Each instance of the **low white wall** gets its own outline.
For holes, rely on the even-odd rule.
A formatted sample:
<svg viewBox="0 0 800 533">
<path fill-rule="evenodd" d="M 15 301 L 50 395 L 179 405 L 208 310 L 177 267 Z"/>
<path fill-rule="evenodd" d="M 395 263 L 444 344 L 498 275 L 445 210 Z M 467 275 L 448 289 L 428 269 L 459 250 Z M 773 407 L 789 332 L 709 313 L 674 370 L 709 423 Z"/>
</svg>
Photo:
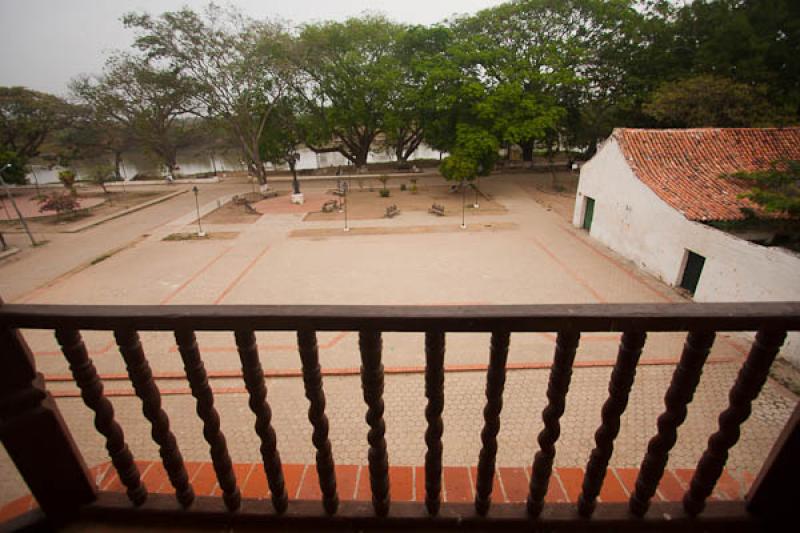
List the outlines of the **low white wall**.
<svg viewBox="0 0 800 533">
<path fill-rule="evenodd" d="M 687 249 L 707 258 L 693 299 L 699 302 L 776 301 L 800 301 L 800 256 L 779 248 L 766 247 L 751 243 L 705 225 L 689 221 L 659 198 L 635 176 L 625 160 L 616 140 L 611 138 L 581 171 L 573 222 L 577 227 L 582 225 L 586 196 L 594 198 L 595 204 L 591 235 L 612 249 L 635 262 L 640 267 L 673 286 L 679 284 Z M 791 334 L 782 352 L 783 356 L 800 366 L 800 335 Z"/>
</svg>

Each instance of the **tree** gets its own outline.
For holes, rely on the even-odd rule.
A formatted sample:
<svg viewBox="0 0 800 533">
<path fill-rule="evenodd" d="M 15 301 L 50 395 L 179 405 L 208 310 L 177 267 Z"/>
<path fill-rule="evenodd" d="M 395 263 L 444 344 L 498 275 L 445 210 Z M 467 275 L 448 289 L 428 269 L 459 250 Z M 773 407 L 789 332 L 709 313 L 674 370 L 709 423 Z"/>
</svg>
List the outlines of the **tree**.
<svg viewBox="0 0 800 533">
<path fill-rule="evenodd" d="M 13 183 L 24 183 L 27 165 L 30 159 L 39 155 L 39 149 L 51 133 L 64 126 L 66 104 L 56 96 L 27 89 L 23 87 L 0 87 L 0 151 L 4 165 L 11 162 L 13 170 L 8 168 L 4 174 L 6 180 Z"/>
<path fill-rule="evenodd" d="M 723 77 L 704 74 L 666 83 L 652 94 L 649 102 L 644 105 L 644 112 L 664 126 L 671 127 L 748 127 L 774 124 L 778 112 L 769 102 L 765 88 L 737 82 Z"/>
<path fill-rule="evenodd" d="M 262 160 L 267 161 L 276 166 L 287 165 L 292 173 L 293 179 L 293 194 L 300 194 L 300 187 L 297 175 L 296 166 L 299 160 L 299 153 L 297 149 L 302 141 L 302 130 L 301 119 L 298 115 L 298 104 L 297 99 L 290 96 L 284 96 L 281 100 L 274 102 L 270 120 L 265 126 L 260 139 L 259 149 Z"/>
<path fill-rule="evenodd" d="M 259 146 L 260 140 L 269 120 L 275 104 L 286 94 L 293 75 L 286 54 L 289 37 L 278 23 L 253 21 L 232 10 L 226 11 L 210 3 L 202 16 L 187 8 L 153 17 L 147 14 L 127 14 L 123 20 L 127 26 L 138 31 L 135 46 L 149 57 L 167 61 L 171 67 L 193 81 L 193 97 L 199 105 L 196 111 L 204 117 L 219 120 L 238 141 L 251 173 L 262 183 L 266 183 L 266 176 Z"/>
<path fill-rule="evenodd" d="M 91 107 L 98 116 L 107 117 L 130 130 L 139 143 L 158 157 L 166 168 L 168 175 L 173 178 L 177 169 L 177 151 L 186 133 L 186 122 L 177 119 L 192 111 L 192 99 L 196 89 L 191 81 L 173 68 L 159 66 L 149 59 L 128 54 L 120 54 L 111 57 L 107 62 L 103 75 L 95 78 L 83 77 L 74 80 L 71 86 L 72 92 L 82 103 Z"/>
<path fill-rule="evenodd" d="M 499 144 L 495 137 L 483 129 L 462 124 L 457 127 L 457 142 L 450 156 L 444 159 L 440 167 L 441 174 L 448 180 L 463 181 L 471 181 L 480 176 L 488 175 L 493 168 L 498 156 Z"/>
<path fill-rule="evenodd" d="M 306 145 L 317 153 L 338 152 L 358 168 L 366 167 L 368 155 L 378 134 L 386 130 L 386 110 L 391 107 L 393 96 L 402 79 L 401 71 L 393 54 L 394 45 L 403 28 L 377 15 L 340 22 L 327 22 L 304 26 L 294 52 L 295 63 L 300 73 L 296 86 L 305 103 L 310 119 L 305 140 Z"/>
<path fill-rule="evenodd" d="M 793 0 L 705 0 L 688 3 L 676 13 L 674 24 L 674 39 L 669 51 L 671 55 L 680 58 L 680 77 L 707 74 L 728 78 L 736 82 L 765 87 L 772 103 L 783 108 L 780 115 L 796 123 L 800 115 L 800 56 L 797 52 L 800 47 L 800 3 Z"/>
<path fill-rule="evenodd" d="M 0 169 L 2 169 L 2 178 L 6 183 L 15 184 L 25 184 L 26 182 L 27 168 L 26 163 L 16 152 L 10 151 L 0 151 Z"/>
<path fill-rule="evenodd" d="M 100 186 L 105 194 L 108 194 L 109 192 L 105 184 L 110 181 L 114 181 L 115 175 L 115 170 L 113 166 L 105 164 L 97 164 L 88 169 L 88 176 L 90 181 L 95 184 Z"/>
<path fill-rule="evenodd" d="M 734 173 L 728 177 L 744 181 L 752 187 L 750 191 L 741 196 L 749 199 L 764 208 L 767 212 L 785 215 L 796 220 L 800 220 L 800 161 L 794 160 L 782 160 L 772 162 L 767 170 L 759 171 Z"/>
<path fill-rule="evenodd" d="M 69 165 L 73 160 L 82 159 L 92 159 L 111 155 L 113 176 L 117 180 L 123 180 L 121 169 L 123 154 L 135 146 L 134 134 L 127 123 L 121 122 L 108 115 L 103 114 L 105 110 L 84 104 L 71 106 L 70 125 L 59 132 L 56 137 L 59 150 L 58 158 L 61 165 Z"/>
</svg>

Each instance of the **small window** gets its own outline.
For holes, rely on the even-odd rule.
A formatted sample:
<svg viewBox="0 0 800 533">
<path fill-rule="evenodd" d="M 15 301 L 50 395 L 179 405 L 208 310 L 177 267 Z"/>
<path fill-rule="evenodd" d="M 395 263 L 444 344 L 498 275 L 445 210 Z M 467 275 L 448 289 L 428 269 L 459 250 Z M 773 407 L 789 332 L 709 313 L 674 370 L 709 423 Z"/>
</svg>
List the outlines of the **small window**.
<svg viewBox="0 0 800 533">
<path fill-rule="evenodd" d="M 590 232 L 592 224 L 595 204 L 595 200 L 593 198 L 586 196 L 585 201 L 584 214 L 582 228 Z"/>
<path fill-rule="evenodd" d="M 680 282 L 680 287 L 686 290 L 691 294 L 694 295 L 696 291 L 702 272 L 705 261 L 705 257 L 686 249 L 686 258 L 684 270 Z"/>
</svg>

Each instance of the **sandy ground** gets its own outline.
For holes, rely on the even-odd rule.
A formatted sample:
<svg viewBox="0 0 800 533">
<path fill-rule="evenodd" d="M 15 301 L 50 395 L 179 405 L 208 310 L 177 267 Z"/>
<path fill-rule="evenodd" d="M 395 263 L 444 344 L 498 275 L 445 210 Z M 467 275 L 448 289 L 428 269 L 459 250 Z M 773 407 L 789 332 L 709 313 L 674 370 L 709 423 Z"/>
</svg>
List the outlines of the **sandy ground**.
<svg viewBox="0 0 800 533">
<path fill-rule="evenodd" d="M 481 189 L 492 198 L 467 211 L 467 230 L 460 230 L 460 216 L 435 217 L 425 212 L 432 202 L 445 203 L 448 214 L 461 203 L 459 195 L 450 195 L 441 179 L 420 180 L 419 195 L 393 189 L 390 198 L 379 198 L 377 191 L 352 192 L 352 231 L 343 232 L 342 214 L 315 215 L 334 183 L 304 183 L 305 206 L 290 204 L 288 184 L 282 184 L 282 195 L 254 205 L 262 214 L 244 216 L 233 207 L 225 207 L 201 220 L 212 238 L 164 241 L 165 236 L 196 232 L 194 198 L 187 194 L 70 240 L 57 236 L 53 243 L 0 266 L 0 288 L 11 302 L 81 304 L 310 304 L 455 305 L 560 303 L 679 302 L 685 298 L 571 226 L 570 196 L 546 189 L 550 175 L 514 174 L 481 180 Z M 512 335 L 498 465 L 528 465 L 535 450 L 555 336 L 548 333 Z M 394 464 L 421 464 L 424 460 L 424 341 L 420 333 L 385 333 L 382 364 L 386 367 L 386 414 L 390 455 Z M 476 464 L 490 339 L 480 332 L 447 334 L 445 413 L 445 463 Z M 320 332 L 319 343 L 336 461 L 344 464 L 365 462 L 366 430 L 358 373 L 360 363 L 357 332 Z M 582 335 L 556 465 L 584 466 L 597 426 L 619 340 L 617 333 L 597 332 Z M 258 332 L 261 364 L 269 374 L 268 384 L 281 453 L 286 462 L 305 463 L 314 461 L 294 332 Z M 649 336 L 612 464 L 637 467 L 663 407 L 663 396 L 682 347 L 684 334 L 654 333 Z M 747 349 L 749 339 L 737 334 L 720 334 L 669 465 L 674 468 L 693 467 L 702 452 Z M 258 446 L 239 373 L 240 363 L 231 332 L 198 332 L 198 338 L 234 461 L 258 460 Z M 142 341 L 163 396 L 184 456 L 189 460 L 209 459 L 172 334 L 142 331 Z M 106 460 L 101 438 L 93 431 L 91 414 L 77 397 L 66 364 L 51 331 L 23 331 L 88 464 Z M 159 458 L 110 332 L 85 331 L 83 336 L 137 457 Z M 756 472 L 793 408 L 797 398 L 770 380 L 728 463 L 729 469 Z M 6 457 L 0 457 L 4 481 L 0 486 L 0 501 L 24 490 Z M 247 184 L 224 183 L 202 191 L 204 201 L 247 191 Z M 102 239 L 120 249 L 94 265 L 87 261 L 99 250 L 90 246 Z M 402 214 L 392 219 L 381 218 L 387 203 L 396 203 Z M 78 266 L 55 268 L 59 260 Z M 21 286 L 8 280 L 17 275 Z M 70 255 L 81 253 L 82 263 Z"/>
</svg>

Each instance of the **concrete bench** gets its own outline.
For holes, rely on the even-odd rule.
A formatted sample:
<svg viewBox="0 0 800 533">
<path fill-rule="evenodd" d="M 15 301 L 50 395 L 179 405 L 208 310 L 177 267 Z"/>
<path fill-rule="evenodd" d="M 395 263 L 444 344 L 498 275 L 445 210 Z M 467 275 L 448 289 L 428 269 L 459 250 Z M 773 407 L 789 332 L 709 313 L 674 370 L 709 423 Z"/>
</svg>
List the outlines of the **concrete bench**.
<svg viewBox="0 0 800 533">
<path fill-rule="evenodd" d="M 445 216 L 445 209 L 443 205 L 435 204 L 434 202 L 428 212 L 437 216 Z"/>
<path fill-rule="evenodd" d="M 386 218 L 392 218 L 398 214 L 400 213 L 399 208 L 395 205 L 397 204 L 392 204 L 386 208 L 385 217 Z"/>
</svg>

